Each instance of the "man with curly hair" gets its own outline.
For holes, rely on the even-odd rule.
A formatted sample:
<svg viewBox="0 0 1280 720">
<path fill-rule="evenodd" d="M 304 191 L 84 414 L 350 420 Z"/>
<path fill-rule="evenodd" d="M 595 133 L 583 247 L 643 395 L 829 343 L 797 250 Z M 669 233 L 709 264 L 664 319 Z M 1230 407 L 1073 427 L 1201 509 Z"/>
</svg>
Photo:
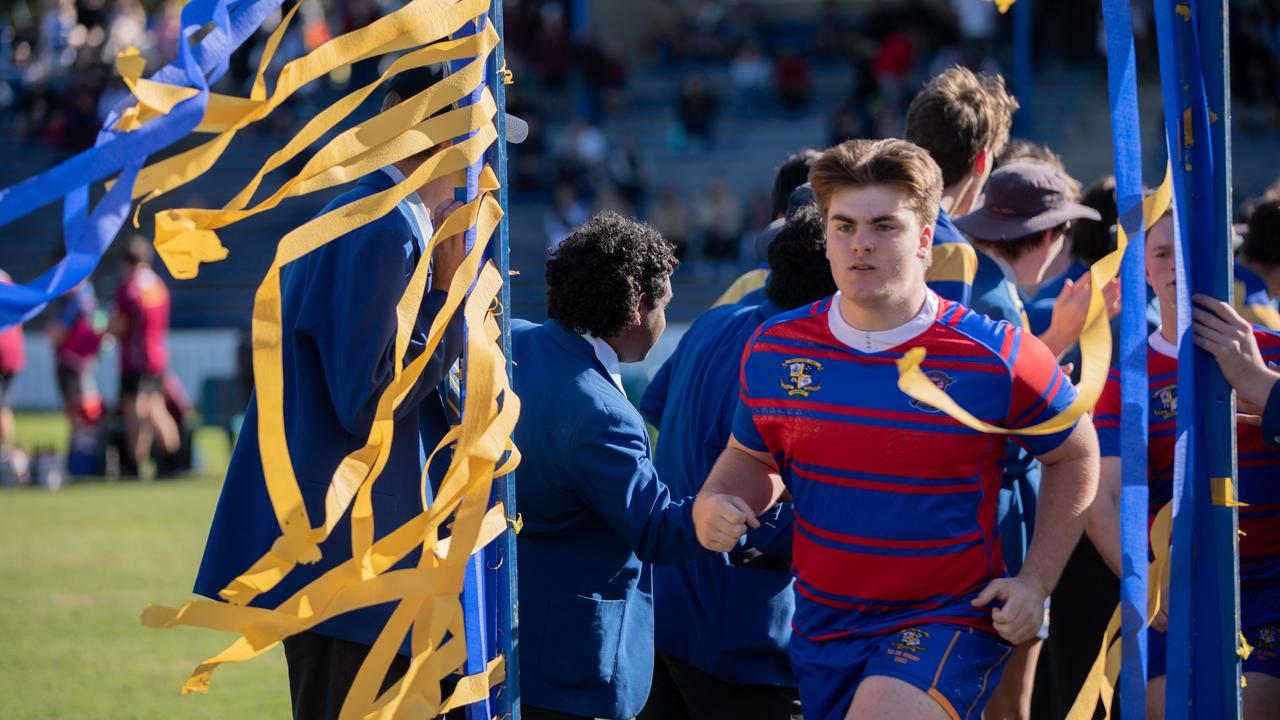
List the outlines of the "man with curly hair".
<svg viewBox="0 0 1280 720">
<path fill-rule="evenodd" d="M 793 557 L 796 599 L 791 651 L 805 717 L 813 720 L 978 719 L 1015 646 L 1031 639 L 1041 626 L 1045 600 L 1078 538 L 1097 483 L 1098 447 L 1091 422 L 1080 422 L 1050 435 L 1009 435 L 981 433 L 897 389 L 897 362 L 915 347 L 927 352 L 920 370 L 964 408 L 987 423 L 1017 431 L 1061 415 L 1077 395 L 1050 351 L 1022 328 L 982 316 L 929 290 L 924 280 L 944 181 L 937 165 L 923 149 L 903 140 L 851 141 L 827 150 L 811 169 L 810 181 L 824 216 L 828 259 L 838 292 L 823 301 L 767 320 L 746 345 L 741 368 L 741 395 L 729 441 L 694 503 L 695 527 L 704 546 L 721 552 L 732 548 L 747 527 L 731 509 L 760 514 L 789 491 L 794 511 Z M 1001 483 L 1000 460 L 1010 439 L 1024 446 L 1044 464 L 1035 535 L 1018 575 L 1007 577 L 996 527 L 996 501 Z"/>
<path fill-rule="evenodd" d="M 649 692 L 654 667 L 651 563 L 683 563 L 705 555 L 694 534 L 690 498 L 675 499 L 655 472 L 646 425 L 623 391 L 619 363 L 642 361 L 665 331 L 665 311 L 672 297 L 670 276 L 677 264 L 673 246 L 648 225 L 607 212 L 574 229 L 555 249 L 546 266 L 548 320 L 540 325 L 518 320 L 512 324 L 513 385 L 523 404 L 514 439 L 524 458 L 515 478 L 524 527 L 518 537 L 521 654 L 522 717 L 531 720 L 554 718 L 631 718 L 641 709 Z"/>
</svg>

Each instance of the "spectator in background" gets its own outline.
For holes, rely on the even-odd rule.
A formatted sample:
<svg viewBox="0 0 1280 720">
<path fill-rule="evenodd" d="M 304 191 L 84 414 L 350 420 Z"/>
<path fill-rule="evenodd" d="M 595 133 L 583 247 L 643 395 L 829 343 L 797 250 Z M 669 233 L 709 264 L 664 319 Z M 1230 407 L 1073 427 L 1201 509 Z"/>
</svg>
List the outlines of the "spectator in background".
<svg viewBox="0 0 1280 720">
<path fill-rule="evenodd" d="M 634 139 L 628 137 L 610 156 L 608 164 L 608 176 L 622 198 L 637 211 L 643 210 L 649 186 L 649 172 L 642 155 Z"/>
<path fill-rule="evenodd" d="M 553 206 L 547 209 L 544 215 L 544 228 L 548 251 L 553 251 L 568 234 L 572 228 L 586 221 L 589 217 L 588 208 L 579 198 L 573 185 L 562 182 L 556 186 Z"/>
<path fill-rule="evenodd" d="M 729 69 L 730 78 L 735 92 L 735 103 L 742 113 L 750 114 L 769 85 L 773 72 L 773 65 L 763 52 L 758 41 L 752 40 L 745 43 L 732 60 Z"/>
<path fill-rule="evenodd" d="M 543 84 L 548 88 L 559 90 L 566 86 L 573 59 L 573 46 L 571 37 L 564 21 L 562 6 L 557 3 L 547 3 L 542 5 L 540 13 L 541 26 L 536 32 L 533 42 L 532 55 L 536 59 Z"/>
<path fill-rule="evenodd" d="M 784 109 L 794 112 L 803 111 L 809 104 L 812 87 L 812 71 L 807 58 L 791 48 L 779 55 L 774 67 L 774 78 L 777 95 Z"/>
<path fill-rule="evenodd" d="M 25 347 L 21 323 L 0 331 L 0 466 L 8 466 L 11 461 L 10 455 L 12 450 L 15 431 L 15 422 L 10 401 L 14 377 L 25 367 Z M 0 269 L 0 284 L 7 285 L 13 284 L 8 274 Z"/>
<path fill-rule="evenodd" d="M 951 4 L 963 43 L 962 48 L 966 63 L 975 66 L 981 65 L 990 56 L 995 36 L 998 17 L 998 11 L 994 3 L 986 0 L 951 0 Z"/>
<path fill-rule="evenodd" d="M 693 233 L 693 228 L 689 210 L 681 195 L 673 188 L 668 187 L 663 189 L 656 204 L 650 213 L 650 222 L 659 233 L 674 246 L 677 259 L 682 260 L 688 253 Z"/>
<path fill-rule="evenodd" d="M 169 328 L 170 299 L 165 283 L 151 268 L 152 250 L 145 237 L 134 236 L 128 243 L 121 258 L 123 280 L 115 296 L 115 312 L 108 331 L 118 340 L 120 351 L 120 406 L 125 424 L 126 448 L 124 467 L 127 474 L 138 474 L 151 455 L 153 439 L 165 455 L 176 452 L 180 443 L 178 429 L 165 405 L 163 384 L 168 365 L 167 337 Z"/>
<path fill-rule="evenodd" d="M 705 77 L 699 74 L 692 74 L 685 79 L 681 87 L 678 103 L 678 112 L 682 130 L 688 140 L 699 140 L 710 146 L 713 139 L 713 124 L 718 104 L 718 100 L 709 88 Z"/>
<path fill-rule="evenodd" d="M 103 407 L 94 376 L 94 372 L 105 327 L 105 320 L 100 312 L 92 283 L 86 280 L 60 301 L 53 318 L 47 326 L 47 334 L 55 355 L 55 378 L 73 434 L 82 428 L 95 425 L 102 415 Z"/>
<path fill-rule="evenodd" d="M 722 177 L 711 177 L 704 194 L 698 204 L 698 218 L 699 230 L 704 239 L 703 256 L 710 261 L 734 261 L 738 258 L 739 242 L 742 235 L 744 218 L 741 203 Z"/>
<path fill-rule="evenodd" d="M 794 212 L 793 207 L 803 203 L 793 202 L 793 198 L 801 186 L 806 186 L 810 167 L 820 155 L 816 150 L 805 148 L 787 158 L 776 171 L 770 197 L 770 210 L 773 219 L 755 238 L 756 253 L 762 265 L 739 276 L 716 301 L 713 306 L 736 303 L 757 305 L 764 300 L 763 291 L 769 272 L 767 266 L 767 248 L 782 226 L 786 217 Z M 812 201 L 812 191 L 808 190 L 803 199 L 796 196 L 796 200 Z"/>
</svg>

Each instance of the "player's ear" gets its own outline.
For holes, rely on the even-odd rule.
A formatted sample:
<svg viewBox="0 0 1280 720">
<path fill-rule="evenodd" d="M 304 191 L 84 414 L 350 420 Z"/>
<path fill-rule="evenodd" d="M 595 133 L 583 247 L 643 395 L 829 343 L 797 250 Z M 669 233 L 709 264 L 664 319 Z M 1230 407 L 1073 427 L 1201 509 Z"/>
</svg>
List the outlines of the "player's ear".
<svg viewBox="0 0 1280 720">
<path fill-rule="evenodd" d="M 929 225 L 925 225 L 922 229 L 920 237 L 920 243 L 916 253 L 918 258 L 923 260 L 930 257 L 933 239 L 933 226 Z"/>
</svg>

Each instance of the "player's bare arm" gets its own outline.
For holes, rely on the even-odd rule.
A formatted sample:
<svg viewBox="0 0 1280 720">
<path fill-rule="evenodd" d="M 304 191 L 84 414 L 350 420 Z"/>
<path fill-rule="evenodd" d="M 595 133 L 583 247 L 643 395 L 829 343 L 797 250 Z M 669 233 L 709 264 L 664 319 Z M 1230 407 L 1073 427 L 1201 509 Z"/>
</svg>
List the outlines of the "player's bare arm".
<svg viewBox="0 0 1280 720">
<path fill-rule="evenodd" d="M 722 552 L 731 550 L 747 529 L 760 526 L 756 516 L 777 502 L 783 491 L 783 485 L 775 462 L 769 454 L 751 450 L 731 436 L 728 445 L 720 456 L 695 500 L 692 512 L 698 539 L 705 548 Z"/>
<path fill-rule="evenodd" d="M 1042 623 L 1045 599 L 1056 583 L 1085 526 L 1087 513 L 1097 492 L 1099 473 L 1099 446 L 1093 424 L 1086 419 L 1078 424 L 1069 437 L 1053 451 L 1038 457 L 1043 467 L 1036 519 L 1036 528 L 1022 569 L 1016 577 L 993 580 L 973 602 L 974 606 L 985 606 L 997 600 L 1003 604 L 992 615 L 995 628 L 1006 640 L 1015 645 L 1023 643 L 1034 637 Z"/>
</svg>

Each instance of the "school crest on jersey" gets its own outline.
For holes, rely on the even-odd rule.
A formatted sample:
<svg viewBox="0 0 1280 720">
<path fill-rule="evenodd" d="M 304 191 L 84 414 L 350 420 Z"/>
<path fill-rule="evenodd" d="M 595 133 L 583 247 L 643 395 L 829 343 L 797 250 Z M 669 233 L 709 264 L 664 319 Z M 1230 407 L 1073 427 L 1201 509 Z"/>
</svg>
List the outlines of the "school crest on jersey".
<svg viewBox="0 0 1280 720">
<path fill-rule="evenodd" d="M 786 372 L 785 376 L 781 381 L 781 387 L 792 397 L 807 397 L 811 394 L 820 391 L 823 386 L 817 381 L 816 374 L 823 370 L 823 365 L 819 362 L 810 358 L 796 357 L 785 360 L 782 365 Z"/>
<path fill-rule="evenodd" d="M 1171 384 L 1158 390 L 1152 394 L 1151 401 L 1151 410 L 1158 417 L 1163 420 L 1169 420 L 1176 417 L 1177 409 L 1177 388 L 1176 384 Z"/>
<path fill-rule="evenodd" d="M 944 372 L 937 370 L 930 370 L 924 372 L 926 378 L 930 380 L 939 390 L 946 391 L 949 386 L 956 382 L 956 378 L 951 376 Z M 920 401 L 914 398 L 910 398 L 908 403 L 914 408 L 926 412 L 935 413 L 941 411 L 926 403 Z"/>
<path fill-rule="evenodd" d="M 896 640 L 891 643 L 894 648 L 902 652 L 915 653 L 922 653 L 927 649 L 924 643 L 930 636 L 928 632 L 917 628 L 909 628 L 899 632 Z"/>
</svg>

